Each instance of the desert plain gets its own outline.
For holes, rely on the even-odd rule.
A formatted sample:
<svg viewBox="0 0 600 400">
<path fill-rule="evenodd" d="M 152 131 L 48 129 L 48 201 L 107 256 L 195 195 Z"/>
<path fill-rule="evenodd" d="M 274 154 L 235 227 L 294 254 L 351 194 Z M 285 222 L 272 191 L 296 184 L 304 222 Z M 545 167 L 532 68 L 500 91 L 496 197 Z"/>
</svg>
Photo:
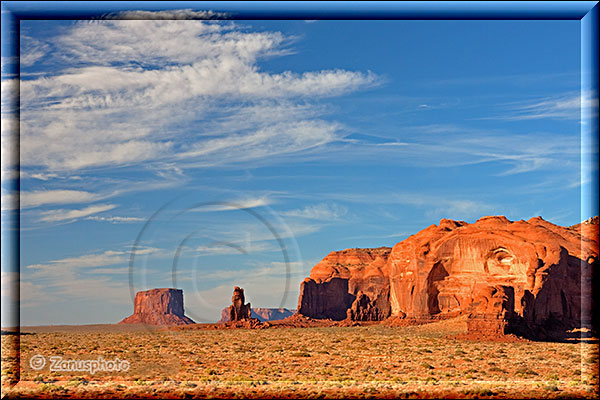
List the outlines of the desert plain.
<svg viewBox="0 0 600 400">
<path fill-rule="evenodd" d="M 231 305 L 221 313 L 230 318 L 219 323 L 196 323 L 185 315 L 183 290 L 174 288 L 156 288 L 136 293 L 133 313 L 118 324 L 22 327 L 19 331 L 2 331 L 2 396 L 9 398 L 478 398 L 598 398 L 598 336 L 594 328 L 594 283 L 597 278 L 598 217 L 570 227 L 561 227 L 538 218 L 513 222 L 499 216 L 485 217 L 472 224 L 444 219 L 390 248 L 334 250 L 316 265 L 301 285 L 297 311 L 283 319 L 263 321 L 253 317 L 251 304 L 245 302 L 244 288 L 234 287 Z M 124 361 L 127 368 L 86 368 L 85 363 L 120 365 Z"/>
<path fill-rule="evenodd" d="M 500 339 L 477 340 L 468 336 L 465 316 L 417 326 L 389 326 L 379 323 L 362 323 L 357 326 L 322 326 L 295 328 L 273 324 L 267 329 L 215 329 L 216 325 L 202 324 L 167 329 L 142 325 L 111 325 L 23 327 L 20 335 L 2 335 L 2 397 L 16 398 L 297 398 L 594 398 L 598 392 L 598 341 L 579 334 L 562 342 L 531 341 L 511 336 Z M 36 354 L 61 356 L 65 359 L 116 358 L 130 361 L 130 370 L 117 372 L 50 372 L 47 366 L 38 372 L 29 366 L 28 360 Z M 20 353 L 16 350 L 20 338 Z"/>
</svg>

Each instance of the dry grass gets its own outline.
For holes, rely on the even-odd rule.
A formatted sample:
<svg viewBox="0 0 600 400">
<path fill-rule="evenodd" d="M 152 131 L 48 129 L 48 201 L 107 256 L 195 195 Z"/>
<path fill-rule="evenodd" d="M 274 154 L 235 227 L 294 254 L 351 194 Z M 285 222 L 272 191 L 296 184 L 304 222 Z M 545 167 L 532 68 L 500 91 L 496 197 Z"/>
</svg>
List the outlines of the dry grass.
<svg viewBox="0 0 600 400">
<path fill-rule="evenodd" d="M 511 343 L 477 342 L 448 338 L 464 331 L 464 321 L 456 320 L 414 327 L 387 327 L 379 325 L 363 327 L 291 328 L 256 330 L 196 330 L 162 331 L 99 326 L 94 329 L 38 329 L 35 335 L 21 336 L 21 355 L 20 382 L 9 389 L 10 380 L 18 380 L 13 363 L 17 353 L 6 350 L 14 336 L 2 336 L 2 391 L 12 396 L 41 397 L 169 397 L 173 398 L 208 397 L 307 397 L 320 398 L 359 397 L 368 398 L 425 397 L 532 397 L 537 398 L 596 397 L 598 388 L 598 345 L 587 343 L 559 343 L 525 342 Z M 32 370 L 27 363 L 34 354 L 57 355 L 71 359 L 118 358 L 130 361 L 131 370 L 118 373 L 50 372 L 47 366 L 41 371 Z"/>
</svg>

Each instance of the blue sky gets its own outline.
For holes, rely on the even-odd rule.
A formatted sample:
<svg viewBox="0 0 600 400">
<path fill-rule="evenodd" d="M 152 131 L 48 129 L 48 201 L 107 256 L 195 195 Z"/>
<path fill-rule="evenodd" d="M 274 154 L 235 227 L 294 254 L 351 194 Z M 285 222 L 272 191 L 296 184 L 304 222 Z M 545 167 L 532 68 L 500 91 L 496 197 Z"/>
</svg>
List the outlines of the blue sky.
<svg viewBox="0 0 600 400">
<path fill-rule="evenodd" d="M 187 314 L 200 322 L 217 320 L 221 309 L 229 304 L 233 285 L 242 286 L 254 306 L 296 308 L 299 284 L 314 265 L 331 251 L 354 247 L 390 246 L 445 217 L 473 222 L 483 215 L 505 215 L 514 221 L 540 215 L 555 224 L 570 225 L 580 222 L 580 158 L 580 107 L 597 99 L 580 92 L 580 32 L 579 21 L 195 21 L 110 20 L 106 21 L 21 21 L 21 102 L 21 324 L 110 323 L 129 315 L 132 308 L 128 270 L 133 251 L 133 290 L 172 286 L 183 287 Z M 17 178 L 7 159 L 3 136 L 3 221 L 10 211 L 10 180 Z M 2 102 L 16 82 L 9 69 L 16 60 L 3 57 Z M 3 135 L 15 120 L 13 110 L 3 104 Z M 3 286 L 17 275 L 3 269 Z M 286 255 L 289 261 L 289 289 L 286 293 Z"/>
</svg>

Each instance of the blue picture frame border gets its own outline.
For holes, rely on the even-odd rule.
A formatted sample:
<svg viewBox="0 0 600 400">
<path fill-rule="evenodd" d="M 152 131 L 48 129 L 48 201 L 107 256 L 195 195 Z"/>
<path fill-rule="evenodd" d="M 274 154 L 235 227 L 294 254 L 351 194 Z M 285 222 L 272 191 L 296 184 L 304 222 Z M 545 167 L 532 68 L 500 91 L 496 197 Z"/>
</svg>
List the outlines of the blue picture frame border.
<svg viewBox="0 0 600 400">
<path fill-rule="evenodd" d="M 118 12 L 135 10 L 152 11 L 162 11 L 182 9 L 210 10 L 218 14 L 214 19 L 257 20 L 279 19 L 298 20 L 325 19 L 334 20 L 579 20 L 581 36 L 581 84 L 582 102 L 586 94 L 597 101 L 592 107 L 581 107 L 581 182 L 587 182 L 581 185 L 581 221 L 599 213 L 598 178 L 599 112 L 597 99 L 599 91 L 599 1 L 593 1 L 380 1 L 323 2 L 303 1 L 279 2 L 255 1 L 208 1 L 204 2 L 190 1 L 94 1 L 90 2 L 78 1 L 3 1 L 1 5 L 2 57 L 19 57 L 19 21 L 24 20 L 56 20 L 103 19 Z M 19 196 L 15 196 L 11 211 L 5 212 L 8 222 L 2 224 L 2 271 L 20 272 L 20 210 Z M 20 330 L 20 312 L 18 306 L 10 311 L 9 319 L 19 334 Z M 18 195 L 20 188 L 19 179 L 12 179 L 4 186 Z M 7 65 L 6 73 L 19 78 L 19 68 L 17 64 Z M 19 133 L 17 128 L 13 149 L 15 157 L 19 158 Z M 12 289 L 16 299 L 20 298 L 19 281 L 16 280 Z M 18 114 L 19 104 L 18 93 L 14 106 Z"/>
<path fill-rule="evenodd" d="M 222 15 L 218 18 L 233 19 L 370 19 L 437 20 L 582 20 L 598 2 L 594 1 L 342 1 L 285 1 L 281 2 L 263 1 L 92 1 L 48 1 L 4 1 L 2 5 L 3 12 L 10 12 L 17 20 L 54 19 L 101 19 L 107 15 L 123 11 L 139 10 L 148 11 L 162 11 L 184 9 L 210 10 Z"/>
</svg>

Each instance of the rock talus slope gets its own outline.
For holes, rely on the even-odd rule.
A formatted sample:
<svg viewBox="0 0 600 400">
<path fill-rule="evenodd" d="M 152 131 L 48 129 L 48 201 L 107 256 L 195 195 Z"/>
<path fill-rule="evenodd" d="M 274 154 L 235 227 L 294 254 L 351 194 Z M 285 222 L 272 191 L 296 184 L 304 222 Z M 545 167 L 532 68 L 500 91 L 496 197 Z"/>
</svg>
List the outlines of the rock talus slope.
<svg viewBox="0 0 600 400">
<path fill-rule="evenodd" d="M 539 334 L 549 330 L 565 330 L 590 324 L 592 312 L 592 274 L 598 258 L 598 217 L 571 227 L 557 226 L 538 217 L 525 221 L 510 221 L 503 216 L 482 217 L 474 224 L 444 219 L 397 244 L 392 248 L 364 249 L 352 249 L 331 253 L 312 269 L 310 277 L 301 284 L 298 313 L 314 318 L 369 320 L 382 320 L 391 315 L 423 321 L 469 314 L 469 328 L 472 332 Z"/>
</svg>

